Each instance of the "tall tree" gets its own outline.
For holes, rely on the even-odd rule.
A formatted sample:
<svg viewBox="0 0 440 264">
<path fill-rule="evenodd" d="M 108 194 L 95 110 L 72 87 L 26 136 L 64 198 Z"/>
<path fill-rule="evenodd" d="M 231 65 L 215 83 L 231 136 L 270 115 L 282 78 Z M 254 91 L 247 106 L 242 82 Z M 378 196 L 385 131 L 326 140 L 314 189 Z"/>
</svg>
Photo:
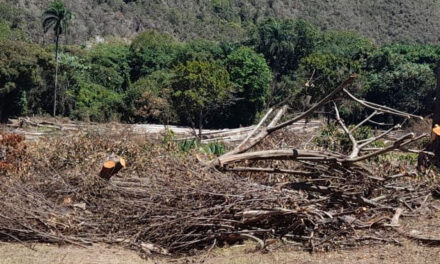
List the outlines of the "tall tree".
<svg viewBox="0 0 440 264">
<path fill-rule="evenodd" d="M 70 21 L 72 17 L 72 13 L 67 9 L 62 1 L 55 1 L 50 4 L 48 8 L 43 14 L 43 20 L 42 24 L 44 32 L 45 33 L 51 29 L 55 30 L 54 31 L 55 37 L 55 57 L 56 63 L 55 76 L 54 93 L 53 116 L 57 115 L 56 114 L 57 95 L 58 73 L 58 63 L 59 43 L 59 39 L 62 34 L 66 32 Z"/>
<path fill-rule="evenodd" d="M 199 133 L 199 139 L 201 139 L 203 126 L 209 115 L 227 105 L 232 103 L 233 99 L 233 93 L 234 87 L 230 80 L 228 72 L 224 67 L 213 61 L 189 61 L 184 64 L 179 64 L 173 71 L 174 75 L 171 82 L 171 99 L 174 107 L 182 119 L 186 119 L 194 128 L 198 127 Z"/>
<path fill-rule="evenodd" d="M 269 95 L 269 88 L 272 77 L 270 70 L 263 56 L 257 53 L 253 50 L 247 47 L 241 47 L 231 53 L 224 62 L 229 73 L 231 81 L 234 83 L 236 90 L 236 102 L 230 108 L 231 112 L 230 117 L 227 121 L 229 126 L 251 125 L 257 114 L 265 107 L 266 101 Z"/>
</svg>

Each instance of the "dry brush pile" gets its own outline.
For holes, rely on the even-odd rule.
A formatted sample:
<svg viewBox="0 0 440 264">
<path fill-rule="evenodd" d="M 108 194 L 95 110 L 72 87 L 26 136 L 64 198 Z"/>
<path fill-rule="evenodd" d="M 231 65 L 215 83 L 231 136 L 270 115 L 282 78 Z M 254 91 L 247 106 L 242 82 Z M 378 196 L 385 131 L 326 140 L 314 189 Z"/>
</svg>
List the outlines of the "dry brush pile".
<svg viewBox="0 0 440 264">
<path fill-rule="evenodd" d="M 286 108 L 274 112 L 275 116 L 265 128 L 262 121 L 244 142 L 229 152 L 209 162 L 204 162 L 194 155 L 181 153 L 173 147 L 173 143 L 163 144 L 149 139 L 131 136 L 127 133 L 111 133 L 105 134 L 76 132 L 68 136 L 48 138 L 28 145 L 16 166 L 19 170 L 2 170 L 0 189 L 0 240 L 6 241 L 67 243 L 82 245 L 98 242 L 119 243 L 142 252 L 166 254 L 189 253 L 219 245 L 237 243 L 249 239 L 256 241 L 261 249 L 267 249 L 275 241 L 300 246 L 308 250 L 355 246 L 364 243 L 397 242 L 396 237 L 403 235 L 429 243 L 437 243 L 437 239 L 411 236 L 398 227 L 399 216 L 414 216 L 432 211 L 436 192 L 434 180 L 421 177 L 409 164 L 396 166 L 390 163 L 375 163 L 374 158 L 394 150 L 417 152 L 409 148 L 411 144 L 422 137 L 411 134 L 404 136 L 381 148 L 368 148 L 366 142 L 379 140 L 384 132 L 362 141 L 357 140 L 343 123 L 335 106 L 336 119 L 353 143 L 352 150 L 346 154 L 316 149 L 296 149 L 292 143 L 295 137 L 282 130 L 278 123 Z M 123 157 L 128 161 L 128 167 L 107 181 L 97 176 L 102 163 L 110 153 Z M 289 139 L 282 143 L 290 148 L 263 150 L 269 147 L 278 146 L 280 139 Z M 259 151 L 249 152 L 256 144 Z M 331 96 L 320 103 L 328 103 Z M 389 109 L 379 109 L 397 114 Z"/>
</svg>

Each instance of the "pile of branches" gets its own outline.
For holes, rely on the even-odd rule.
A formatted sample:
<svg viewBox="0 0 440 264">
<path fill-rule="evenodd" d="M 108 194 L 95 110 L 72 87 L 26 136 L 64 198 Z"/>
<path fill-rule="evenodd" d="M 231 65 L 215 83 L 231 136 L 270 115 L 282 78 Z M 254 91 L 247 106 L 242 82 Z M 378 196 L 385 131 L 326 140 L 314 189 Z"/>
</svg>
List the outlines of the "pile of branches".
<svg viewBox="0 0 440 264">
<path fill-rule="evenodd" d="M 0 240 L 5 241 L 66 243 L 84 245 L 101 242 L 121 244 L 144 253 L 177 254 L 250 240 L 256 241 L 261 249 L 266 249 L 275 241 L 300 246 L 308 250 L 327 249 L 372 243 L 396 242 L 396 234 L 411 236 L 398 227 L 399 216 L 412 216 L 431 211 L 434 186 L 431 180 L 422 178 L 409 168 L 366 168 L 371 158 L 387 152 L 397 150 L 415 152 L 409 145 L 423 137 L 409 134 L 380 149 L 367 149 L 368 144 L 382 137 L 385 132 L 360 142 L 353 138 L 352 152 L 347 154 L 318 150 L 282 149 L 250 151 L 253 146 L 265 143 L 276 130 L 277 136 L 293 137 L 278 130 L 291 124 L 291 120 L 277 124 L 286 110 L 272 111 L 276 115 L 267 126 L 263 127 L 268 114 L 242 143 L 230 152 L 209 162 L 201 161 L 193 155 L 184 155 L 168 144 L 161 145 L 144 138 L 134 138 L 127 134 L 111 134 L 107 135 L 78 132 L 72 135 L 28 144 L 24 169 L 2 175 L 0 187 Z M 100 179 L 97 174 L 109 152 L 124 157 L 129 163 L 127 168 L 109 180 Z M 293 121 L 302 119 L 329 101 L 352 81 L 350 79 L 300 118 L 296 117 Z M 347 135 L 353 135 L 341 119 L 335 106 L 336 118 Z M 421 241 L 434 242 L 433 238 L 417 237 Z M 268 175 L 282 175 L 273 180 L 266 180 Z M 382 111 L 397 113 L 392 110 L 374 106 Z"/>
</svg>

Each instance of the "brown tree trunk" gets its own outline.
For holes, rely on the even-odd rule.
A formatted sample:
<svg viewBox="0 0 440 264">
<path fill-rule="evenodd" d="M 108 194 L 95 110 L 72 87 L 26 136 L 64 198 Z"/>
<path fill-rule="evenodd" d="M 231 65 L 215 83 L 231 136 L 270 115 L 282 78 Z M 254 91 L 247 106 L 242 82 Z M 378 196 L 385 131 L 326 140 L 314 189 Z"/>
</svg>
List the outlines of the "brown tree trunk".
<svg viewBox="0 0 440 264">
<path fill-rule="evenodd" d="M 59 41 L 59 34 L 57 34 L 56 39 L 55 57 L 56 62 L 55 75 L 54 93 L 53 111 L 53 115 L 55 118 L 56 114 L 57 98 L 57 94 L 58 76 L 58 65 Z"/>
<path fill-rule="evenodd" d="M 114 175 L 118 173 L 121 169 L 126 167 L 126 162 L 124 158 L 114 156 L 107 159 L 104 163 L 99 175 L 102 178 L 108 180 Z"/>
<path fill-rule="evenodd" d="M 436 156 L 429 158 L 426 154 L 422 153 L 420 154 L 418 160 L 418 169 L 423 171 L 424 170 L 432 165 L 440 167 L 440 137 L 435 133 L 431 129 L 431 136 L 430 140 L 425 147 L 425 151 L 433 152 Z M 432 129 L 436 125 L 440 125 L 440 59 L 437 63 L 435 71 L 437 83 L 436 86 L 436 92 L 435 99 L 433 107 L 433 112 Z"/>
<path fill-rule="evenodd" d="M 202 111 L 200 111 L 198 123 L 198 136 L 200 143 L 203 139 L 202 137 L 203 121 L 203 115 Z"/>
</svg>

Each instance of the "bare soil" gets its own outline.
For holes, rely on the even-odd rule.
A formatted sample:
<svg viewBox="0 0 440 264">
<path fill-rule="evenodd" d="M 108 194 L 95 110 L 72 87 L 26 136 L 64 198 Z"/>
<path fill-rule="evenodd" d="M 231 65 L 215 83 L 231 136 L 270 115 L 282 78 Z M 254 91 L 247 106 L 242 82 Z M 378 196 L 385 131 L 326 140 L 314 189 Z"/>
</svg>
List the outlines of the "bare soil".
<svg viewBox="0 0 440 264">
<path fill-rule="evenodd" d="M 49 263 L 58 264 L 125 264 L 181 263 L 229 264 L 261 264 L 302 263 L 307 264 L 342 263 L 374 264 L 379 263 L 389 264 L 396 263 L 402 264 L 425 263 L 436 264 L 440 262 L 440 248 L 435 248 L 423 246 L 411 241 L 404 241 L 401 246 L 391 245 L 366 247 L 350 250 L 342 250 L 323 253 L 316 253 L 312 254 L 302 251 L 296 251 L 281 249 L 268 253 L 249 253 L 255 246 L 250 244 L 223 249 L 217 249 L 210 253 L 195 257 L 176 259 L 165 259 L 161 258 L 143 259 L 134 252 L 120 247 L 109 247 L 105 245 L 97 245 L 85 248 L 70 246 L 61 246 L 42 244 L 33 245 L 32 250 L 20 244 L 0 244 L 0 264 L 45 264 Z"/>
</svg>

